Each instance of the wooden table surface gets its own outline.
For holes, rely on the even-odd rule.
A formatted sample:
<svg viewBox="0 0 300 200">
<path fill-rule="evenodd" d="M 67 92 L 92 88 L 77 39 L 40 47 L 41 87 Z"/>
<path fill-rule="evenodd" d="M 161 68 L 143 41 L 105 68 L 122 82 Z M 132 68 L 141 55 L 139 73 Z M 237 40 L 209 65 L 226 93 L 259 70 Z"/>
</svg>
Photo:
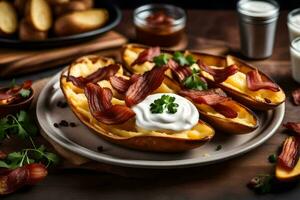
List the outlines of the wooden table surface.
<svg viewBox="0 0 300 200">
<path fill-rule="evenodd" d="M 143 199 L 163 200 L 218 199 L 300 199 L 300 184 L 296 183 L 274 193 L 265 195 L 259 195 L 255 194 L 246 187 L 247 182 L 255 175 L 263 173 L 272 173 L 274 169 L 272 164 L 268 163 L 267 159 L 268 155 L 273 154 L 286 136 L 282 126 L 273 137 L 260 147 L 240 157 L 218 164 L 204 167 L 176 170 L 151 170 L 147 172 L 154 175 L 143 178 L 129 178 L 103 173 L 99 173 L 83 170 L 70 170 L 56 171 L 50 174 L 45 181 L 41 182 L 38 186 L 24 190 L 4 198 L 14 200 L 20 199 L 25 200 L 40 200 L 57 199 L 61 200 L 70 199 L 74 200 L 93 199 L 120 199 L 124 200 Z M 199 48 L 200 41 L 196 42 L 198 37 L 214 40 L 221 40 L 227 43 L 231 47 L 238 50 L 239 46 L 239 35 L 236 14 L 234 11 L 222 11 L 190 10 L 188 13 L 188 36 L 195 38 L 193 43 L 189 44 L 189 48 Z M 283 11 L 279 19 L 274 52 L 272 57 L 266 60 L 260 61 L 255 61 L 261 70 L 272 76 L 286 92 L 288 98 L 292 90 L 299 86 L 292 80 L 290 72 L 289 51 L 289 44 L 286 23 L 286 12 Z M 123 11 L 124 17 L 117 30 L 130 38 L 133 36 L 132 16 L 132 11 Z M 289 121 L 296 121 L 300 118 L 298 112 L 300 108 L 294 107 L 290 102 L 289 97 L 286 103 L 286 110 L 284 122 Z M 60 68 L 54 70 L 50 70 L 30 75 L 20 77 L 16 80 L 30 79 L 37 79 L 51 75 L 57 72 Z M 0 80 L 0 84 L 9 82 L 7 80 Z"/>
</svg>

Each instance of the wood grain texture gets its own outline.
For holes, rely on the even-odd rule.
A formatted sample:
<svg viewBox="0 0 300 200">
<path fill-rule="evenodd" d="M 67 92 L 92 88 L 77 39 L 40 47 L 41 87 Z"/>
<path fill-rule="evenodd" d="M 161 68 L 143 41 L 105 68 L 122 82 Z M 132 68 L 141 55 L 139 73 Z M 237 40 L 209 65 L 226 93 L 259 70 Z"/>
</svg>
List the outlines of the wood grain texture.
<svg viewBox="0 0 300 200">
<path fill-rule="evenodd" d="M 262 173 L 272 173 L 275 167 L 266 160 L 269 155 L 277 151 L 278 147 L 286 136 L 286 131 L 281 127 L 271 139 L 258 148 L 242 156 L 219 164 L 196 168 L 172 170 L 140 170 L 103 165 L 99 167 L 101 172 L 79 169 L 74 169 L 73 165 L 63 164 L 68 170 L 59 169 L 52 172 L 47 179 L 37 186 L 32 188 L 23 190 L 5 198 L 14 200 L 57 199 L 63 200 L 72 199 L 108 199 L 137 200 L 144 199 L 167 200 L 234 199 L 253 200 L 251 199 L 276 200 L 283 199 L 296 200 L 300 199 L 300 183 L 287 184 L 287 187 L 272 194 L 264 195 L 257 195 L 247 189 L 246 184 L 253 176 Z M 238 26 L 235 11 L 215 11 L 193 10 L 188 12 L 188 21 L 187 28 L 189 39 L 189 48 L 198 50 L 207 48 L 206 39 L 218 41 L 219 47 L 230 46 L 233 54 L 238 54 L 239 42 Z M 263 71 L 272 77 L 284 90 L 289 98 L 293 89 L 300 87 L 291 78 L 288 35 L 286 24 L 286 11 L 279 18 L 274 52 L 272 57 L 266 60 L 256 61 L 249 61 L 257 66 Z M 132 11 L 125 11 L 123 20 L 117 28 L 119 32 L 123 33 L 133 41 L 134 34 L 132 26 Z M 286 104 L 286 110 L 284 122 L 291 121 L 300 121 L 299 113 L 300 107 L 295 107 L 288 98 Z M 92 163 L 86 163 L 83 168 L 95 168 Z M 113 172 L 122 176 L 111 175 L 105 172 Z M 215 43 L 211 48 L 215 51 Z"/>
<path fill-rule="evenodd" d="M 119 33 L 111 31 L 98 38 L 85 43 L 77 44 L 77 45 L 60 48 L 40 50 L 29 51 L 24 50 L 0 49 L 0 76 L 5 77 L 42 70 L 47 68 L 56 67 L 60 65 L 65 64 L 78 57 L 83 55 L 88 54 L 105 49 L 114 48 L 122 45 L 126 43 L 127 39 Z"/>
</svg>

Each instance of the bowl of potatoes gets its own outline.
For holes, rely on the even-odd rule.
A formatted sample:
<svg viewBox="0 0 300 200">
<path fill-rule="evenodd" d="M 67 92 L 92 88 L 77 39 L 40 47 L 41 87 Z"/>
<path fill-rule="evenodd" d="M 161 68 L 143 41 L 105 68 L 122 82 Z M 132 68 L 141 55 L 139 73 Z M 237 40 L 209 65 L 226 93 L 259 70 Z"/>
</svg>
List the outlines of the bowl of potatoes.
<svg viewBox="0 0 300 200">
<path fill-rule="evenodd" d="M 16 0 L 12 1 L 6 0 L 2 0 L 0 3 L 0 46 L 4 47 L 19 48 L 44 48 L 70 45 L 92 39 L 114 28 L 121 21 L 121 13 L 118 7 L 106 1 L 82 0 Z"/>
</svg>

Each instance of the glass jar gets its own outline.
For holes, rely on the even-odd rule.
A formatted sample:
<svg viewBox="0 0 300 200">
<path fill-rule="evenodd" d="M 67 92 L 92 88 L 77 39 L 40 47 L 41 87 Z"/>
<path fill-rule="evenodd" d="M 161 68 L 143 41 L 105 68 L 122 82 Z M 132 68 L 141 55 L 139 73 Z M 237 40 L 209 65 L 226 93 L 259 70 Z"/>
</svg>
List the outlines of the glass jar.
<svg viewBox="0 0 300 200">
<path fill-rule="evenodd" d="M 290 43 L 291 42 L 295 39 L 295 38 L 300 36 L 300 8 L 299 8 L 292 10 L 288 15 L 287 24 L 289 32 Z"/>
<path fill-rule="evenodd" d="M 183 37 L 184 32 L 186 24 L 186 14 L 184 10 L 178 7 L 172 5 L 164 4 L 149 4 L 139 7 L 134 10 L 134 22 L 136 33 L 136 38 L 138 42 L 148 45 L 155 46 L 171 46 L 175 45 L 179 43 Z"/>
</svg>

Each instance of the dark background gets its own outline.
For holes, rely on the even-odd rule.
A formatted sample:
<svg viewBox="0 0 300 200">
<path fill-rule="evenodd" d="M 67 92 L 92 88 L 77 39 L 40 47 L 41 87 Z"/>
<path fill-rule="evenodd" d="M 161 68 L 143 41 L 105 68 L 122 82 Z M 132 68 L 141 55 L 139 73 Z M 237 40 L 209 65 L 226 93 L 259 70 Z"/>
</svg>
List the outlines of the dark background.
<svg viewBox="0 0 300 200">
<path fill-rule="evenodd" d="M 141 5 L 151 3 L 165 3 L 174 4 L 184 8 L 195 9 L 235 9 L 236 5 L 236 4 L 238 0 L 109 0 L 119 5 L 122 8 L 134 8 Z M 299 7 L 300 7 L 300 0 L 277 0 L 278 4 L 279 3 L 282 10 L 286 10 L 293 9 Z"/>
</svg>

